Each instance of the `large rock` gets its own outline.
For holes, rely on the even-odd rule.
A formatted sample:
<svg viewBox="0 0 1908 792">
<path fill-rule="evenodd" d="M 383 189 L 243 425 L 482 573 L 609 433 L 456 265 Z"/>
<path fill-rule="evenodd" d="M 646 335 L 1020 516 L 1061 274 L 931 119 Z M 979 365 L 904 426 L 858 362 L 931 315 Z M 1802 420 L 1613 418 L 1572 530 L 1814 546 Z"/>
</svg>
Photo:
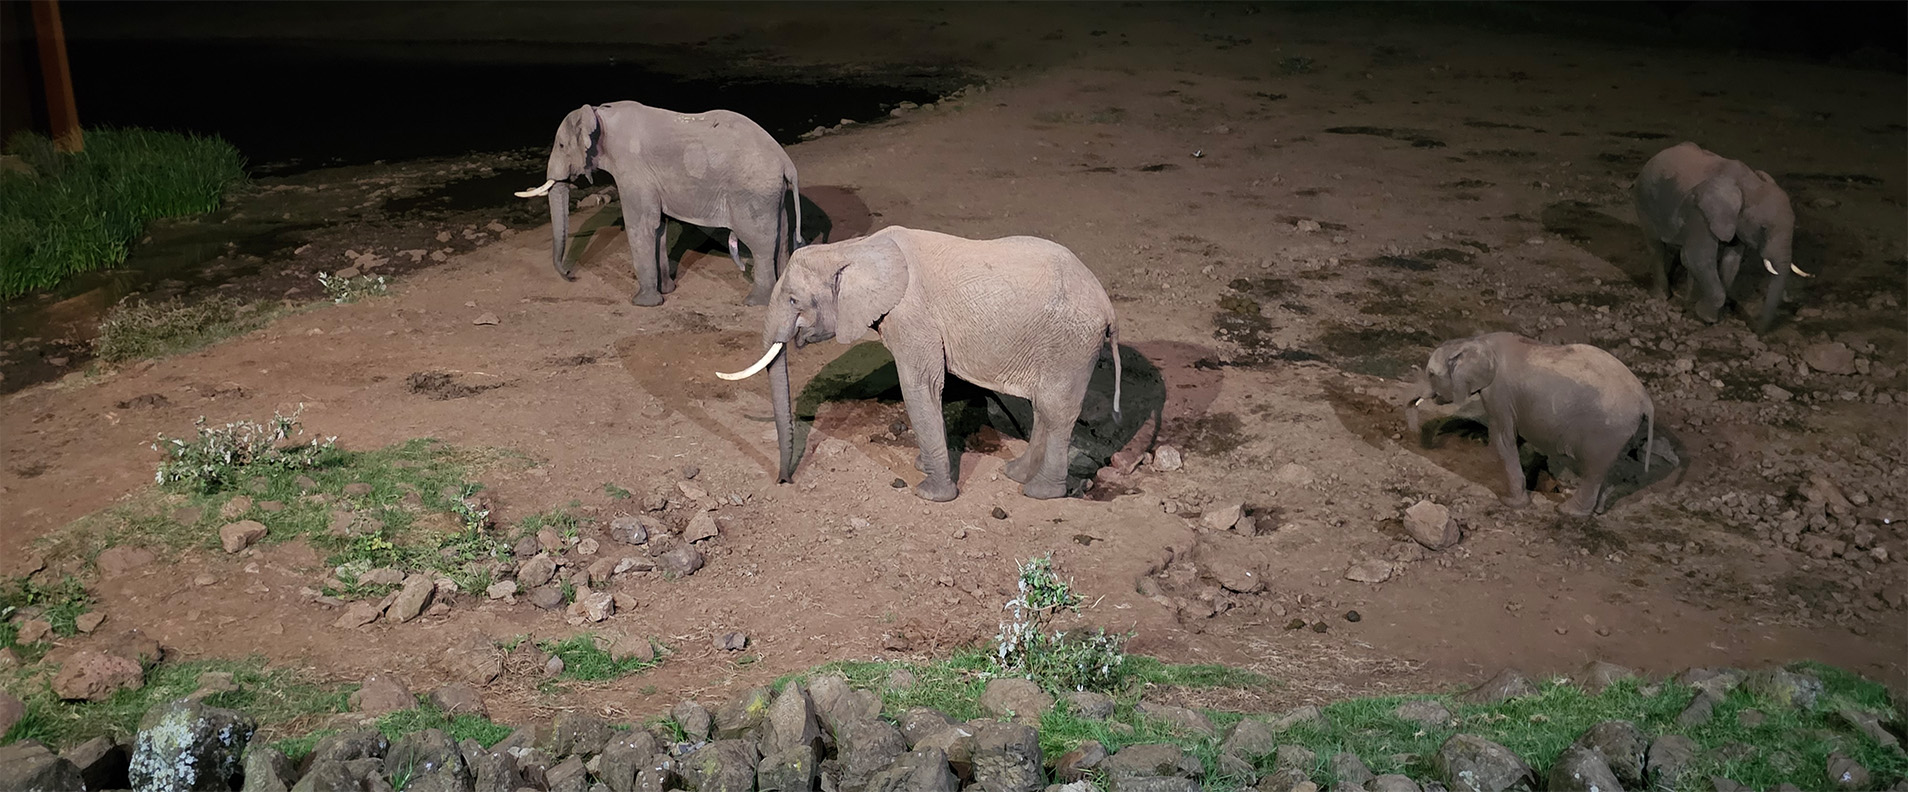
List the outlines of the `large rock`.
<svg viewBox="0 0 1908 792">
<path fill-rule="evenodd" d="M 1228 728 L 1220 747 L 1222 753 L 1249 760 L 1253 760 L 1272 753 L 1277 746 L 1277 735 L 1268 724 L 1255 718 L 1247 717 L 1238 721 Z"/>
<path fill-rule="evenodd" d="M 1646 774 L 1651 784 L 1658 788 L 1676 788 L 1687 768 L 1695 759 L 1700 749 L 1699 745 L 1692 739 L 1681 735 L 1661 735 L 1651 742 L 1647 755 Z"/>
<path fill-rule="evenodd" d="M 132 661 L 144 668 L 149 668 L 163 660 L 165 653 L 163 647 L 154 639 L 135 628 L 114 634 L 101 645 L 100 651 Z"/>
<path fill-rule="evenodd" d="M 1446 740 L 1433 758 L 1433 765 L 1443 783 L 1455 792 L 1528 792 L 1533 789 L 1536 781 L 1532 769 L 1522 758 L 1503 746 L 1471 734 L 1457 734 Z"/>
<path fill-rule="evenodd" d="M 0 736 L 4 736 L 12 727 L 24 717 L 26 710 L 24 702 L 17 697 L 3 690 L 0 690 Z"/>
<path fill-rule="evenodd" d="M 766 722 L 772 700 L 770 691 L 767 687 L 759 686 L 742 691 L 714 713 L 713 722 L 715 739 L 721 740 L 742 738 Z"/>
<path fill-rule="evenodd" d="M 1115 709 L 1115 702 L 1110 696 L 1092 691 L 1074 691 L 1063 694 L 1073 714 L 1080 718 L 1090 720 L 1103 720 L 1111 716 Z"/>
<path fill-rule="evenodd" d="M 1317 792 L 1317 787 L 1303 771 L 1293 768 L 1286 768 L 1268 773 L 1260 779 L 1255 788 L 1260 792 Z"/>
<path fill-rule="evenodd" d="M 638 774 L 653 763 L 661 752 L 661 747 L 656 737 L 646 730 L 639 729 L 619 733 L 617 737 L 604 746 L 598 764 L 597 775 L 609 788 L 610 792 L 633 792 Z"/>
<path fill-rule="evenodd" d="M 516 581 L 520 590 L 531 590 L 550 583 L 556 572 L 556 562 L 547 554 L 538 554 L 524 561 L 519 565 L 516 576 Z"/>
<path fill-rule="evenodd" d="M 390 788 L 376 773 L 374 760 L 357 760 L 350 762 L 334 760 L 313 760 L 290 792 L 359 792 L 365 788 L 370 777 L 378 777 L 379 791 Z"/>
<path fill-rule="evenodd" d="M 702 741 L 708 739 L 713 725 L 713 718 L 705 708 L 693 701 L 681 701 L 673 707 L 670 715 L 671 719 L 690 741 Z"/>
<path fill-rule="evenodd" d="M 63 700 L 102 701 L 122 689 L 138 690 L 143 686 L 143 670 L 139 663 L 113 654 L 83 650 L 75 653 L 64 663 L 52 684 L 53 691 Z"/>
<path fill-rule="evenodd" d="M 1341 752 L 1334 755 L 1330 761 L 1332 775 L 1336 785 L 1362 786 L 1369 785 L 1376 777 L 1366 764 L 1355 754 L 1348 752 Z"/>
<path fill-rule="evenodd" d="M 973 756 L 978 744 L 974 731 L 967 723 L 954 723 L 921 739 L 911 749 L 933 748 L 942 751 L 954 772 L 965 782 L 973 780 Z"/>
<path fill-rule="evenodd" d="M 837 673 L 810 678 L 808 691 L 824 727 L 832 733 L 838 732 L 840 724 L 878 717 L 881 711 L 881 698 L 872 691 L 854 690 L 844 677 Z"/>
<path fill-rule="evenodd" d="M 403 623 L 415 619 L 429 603 L 435 590 L 435 581 L 433 577 L 420 573 L 414 573 L 406 578 L 400 590 L 385 614 L 386 620 L 392 623 Z"/>
<path fill-rule="evenodd" d="M 658 560 L 658 566 L 667 578 L 677 578 L 689 576 L 700 570 L 704 564 L 703 554 L 692 545 L 683 544 L 663 554 Z"/>
<path fill-rule="evenodd" d="M 385 674 L 372 674 L 365 679 L 360 688 L 349 696 L 348 703 L 352 711 L 374 716 L 411 709 L 417 707 L 417 699 L 402 683 Z"/>
<path fill-rule="evenodd" d="M 840 724 L 836 730 L 837 758 L 841 765 L 840 787 L 850 790 L 860 789 L 878 772 L 896 758 L 907 751 L 905 739 L 897 729 L 876 718 L 867 718 Z"/>
<path fill-rule="evenodd" d="M 1279 769 L 1293 768 L 1306 773 L 1308 777 L 1318 764 L 1316 753 L 1300 745 L 1279 745 L 1275 750 L 1274 768 Z"/>
<path fill-rule="evenodd" d="M 588 772 L 584 759 L 579 756 L 570 756 L 543 772 L 545 788 L 550 792 L 588 792 Z"/>
<path fill-rule="evenodd" d="M 219 531 L 223 550 L 229 554 L 241 552 L 267 535 L 267 526 L 253 520 L 242 520 L 224 525 Z"/>
<path fill-rule="evenodd" d="M 820 766 L 816 750 L 811 746 L 798 746 L 764 757 L 756 768 L 756 788 L 760 790 L 779 790 L 783 792 L 810 792 L 818 787 Z M 610 792 L 624 792 L 613 788 Z"/>
<path fill-rule="evenodd" d="M 1766 701 L 1788 707 L 1806 710 L 1813 709 L 1825 690 L 1823 683 L 1813 676 L 1784 669 L 1771 669 L 1751 674 L 1744 683 L 1748 689 Z"/>
<path fill-rule="evenodd" d="M 427 701 L 445 715 L 452 716 L 469 714 L 487 718 L 487 709 L 481 694 L 474 686 L 463 682 L 452 682 L 433 690 L 427 697 Z"/>
<path fill-rule="evenodd" d="M 735 739 L 721 739 L 703 746 L 681 758 L 681 772 L 689 788 L 701 792 L 751 792 L 755 789 L 758 755 L 755 745 L 751 741 Z"/>
<path fill-rule="evenodd" d="M 384 775 L 388 778 L 407 777 L 408 781 L 403 788 L 403 792 L 466 792 L 474 780 L 474 776 L 456 743 L 444 732 L 438 729 L 428 729 L 402 737 L 392 744 L 383 762 Z"/>
<path fill-rule="evenodd" d="M 1854 354 L 1843 342 L 1814 343 L 1804 349 L 1801 356 L 1810 369 L 1833 375 L 1848 375 L 1856 373 Z"/>
<path fill-rule="evenodd" d="M 1054 706 L 1054 698 L 1043 691 L 1033 681 L 1016 678 L 997 678 L 987 682 L 978 702 L 983 712 L 997 718 L 1006 718 L 1031 726 L 1038 726 L 1043 715 Z"/>
<path fill-rule="evenodd" d="M 1421 500 L 1405 511 L 1403 520 L 1407 533 L 1418 543 L 1431 550 L 1442 550 L 1457 544 L 1461 537 L 1461 531 L 1458 524 L 1452 517 L 1448 508 L 1429 500 Z"/>
<path fill-rule="evenodd" d="M 487 749 L 475 741 L 467 738 L 458 744 L 473 777 L 472 792 L 515 792 L 524 785 L 515 756 L 506 751 Z M 616 775 L 606 774 L 611 783 L 613 792 L 632 792 L 634 771 L 632 771 L 630 780 L 620 787 L 615 785 Z"/>
<path fill-rule="evenodd" d="M 1132 745 L 1119 749 L 1101 764 L 1101 768 L 1110 779 L 1125 777 L 1169 777 L 1200 778 L 1204 775 L 1203 767 L 1197 758 L 1189 754 L 1180 746 L 1168 743 L 1153 743 Z"/>
<path fill-rule="evenodd" d="M 601 753 L 617 733 L 607 721 L 585 713 L 567 712 L 555 717 L 552 722 L 553 728 L 550 743 L 551 754 L 559 757 L 572 756 L 591 756 Z"/>
<path fill-rule="evenodd" d="M 1588 663 L 1576 676 L 1576 682 L 1587 692 L 1593 695 L 1599 695 L 1612 685 L 1620 681 L 1637 679 L 1637 675 L 1633 669 L 1599 660 Z"/>
<path fill-rule="evenodd" d="M 1365 787 L 1368 792 L 1421 792 L 1424 788 L 1408 777 L 1394 773 L 1375 777 Z M 1621 790 L 1611 790 L 1608 792 L 1621 792 Z"/>
<path fill-rule="evenodd" d="M 481 635 L 469 634 L 445 651 L 444 665 L 453 675 L 472 685 L 487 685 L 502 674 L 502 653 L 495 643 Z"/>
<path fill-rule="evenodd" d="M 915 707 L 904 711 L 897 719 L 897 724 L 912 751 L 923 738 L 957 723 L 958 722 L 940 711 L 924 707 Z"/>
<path fill-rule="evenodd" d="M 1146 717 L 1165 722 L 1177 730 L 1202 737 L 1216 736 L 1217 730 L 1205 714 L 1191 709 L 1141 700 L 1136 706 L 1138 713 Z"/>
<path fill-rule="evenodd" d="M 1062 755 L 1054 761 L 1053 771 L 1054 781 L 1061 783 L 1070 783 L 1082 780 L 1097 772 L 1110 754 L 1098 740 L 1087 740 Z"/>
<path fill-rule="evenodd" d="M 938 749 L 927 748 L 902 754 L 887 766 L 870 777 L 864 792 L 960 792 L 960 781 L 950 769 L 946 755 Z"/>
<path fill-rule="evenodd" d="M 129 746 L 106 736 L 98 736 L 62 752 L 61 757 L 72 763 L 78 770 L 88 790 L 124 789 L 130 786 L 129 772 L 130 752 Z"/>
<path fill-rule="evenodd" d="M 1451 711 L 1439 701 L 1428 699 L 1416 699 L 1400 703 L 1393 711 L 1393 717 L 1406 721 L 1429 727 L 1439 727 L 1450 723 L 1453 717 Z"/>
<path fill-rule="evenodd" d="M 1033 792 L 1044 787 L 1044 769 L 1038 735 L 1033 728 L 1020 724 L 983 720 L 969 722 L 975 741 L 972 762 L 973 781 L 985 792 Z"/>
<path fill-rule="evenodd" d="M 1553 764 L 1547 778 L 1549 792 L 1619 792 L 1625 787 L 1608 765 L 1603 754 L 1595 749 L 1579 745 L 1572 745 L 1566 749 Z"/>
<path fill-rule="evenodd" d="M 1505 668 L 1491 679 L 1471 690 L 1457 696 L 1461 700 L 1475 704 L 1493 704 L 1513 699 L 1535 696 L 1538 692 L 1535 686 L 1516 669 Z"/>
<path fill-rule="evenodd" d="M 367 727 L 330 735 L 319 740 L 307 761 L 314 763 L 321 761 L 333 761 L 341 763 L 364 759 L 383 759 L 390 747 L 389 740 L 377 729 Z"/>
<path fill-rule="evenodd" d="M 242 773 L 241 758 L 257 727 L 251 716 L 239 711 L 209 707 L 198 701 L 180 700 L 149 710 L 142 719 L 134 743 L 129 769 L 129 777 L 134 788 L 144 792 L 207 792 L 230 789 Z"/>
<path fill-rule="evenodd" d="M 819 752 L 822 743 L 820 723 L 813 704 L 804 687 L 798 682 L 788 682 L 769 707 L 760 742 L 764 754 L 775 754 L 797 747 L 810 747 Z"/>
<path fill-rule="evenodd" d="M 1616 720 L 1598 723 L 1578 737 L 1573 745 L 1598 752 L 1618 781 L 1626 788 L 1641 789 L 1645 778 L 1649 741 L 1632 722 Z"/>
<path fill-rule="evenodd" d="M 0 747 L 0 789 L 15 790 L 22 792 L 83 792 L 87 789 L 78 769 L 69 761 L 56 755 L 44 745 L 34 740 L 21 740 Z"/>
<path fill-rule="evenodd" d="M 1835 789 L 1844 792 L 1863 792 L 1872 789 L 1872 774 L 1868 769 L 1840 752 L 1830 754 L 1826 761 L 1826 772 L 1830 783 Z"/>
<path fill-rule="evenodd" d="M 245 753 L 243 759 L 244 784 L 240 792 L 288 792 L 297 777 L 295 765 L 281 752 L 268 746 L 252 746 Z"/>
</svg>

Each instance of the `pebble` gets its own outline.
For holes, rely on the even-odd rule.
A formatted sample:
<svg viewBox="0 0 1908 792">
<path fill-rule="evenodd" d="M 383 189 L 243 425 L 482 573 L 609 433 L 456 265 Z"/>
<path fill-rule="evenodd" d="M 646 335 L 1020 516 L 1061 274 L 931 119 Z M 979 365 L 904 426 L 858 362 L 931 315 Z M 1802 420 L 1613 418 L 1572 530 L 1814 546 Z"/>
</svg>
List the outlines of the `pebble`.
<svg viewBox="0 0 1908 792">
<path fill-rule="evenodd" d="M 1008 513 L 1002 508 L 997 506 L 992 509 L 991 514 L 993 518 L 1000 520 L 1004 520 L 1008 518 Z"/>
</svg>

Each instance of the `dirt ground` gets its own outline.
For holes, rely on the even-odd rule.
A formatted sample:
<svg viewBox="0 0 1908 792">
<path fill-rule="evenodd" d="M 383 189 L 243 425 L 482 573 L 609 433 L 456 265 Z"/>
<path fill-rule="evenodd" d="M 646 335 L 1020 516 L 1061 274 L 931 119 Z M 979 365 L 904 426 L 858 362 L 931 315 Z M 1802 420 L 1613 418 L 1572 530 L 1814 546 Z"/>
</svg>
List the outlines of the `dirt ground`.
<svg viewBox="0 0 1908 792">
<path fill-rule="evenodd" d="M 993 636 L 1020 560 L 1051 552 L 1106 627 L 1136 630 L 1132 650 L 1174 661 L 1228 663 L 1264 671 L 1282 684 L 1237 707 L 1265 710 L 1344 695 L 1472 683 L 1505 666 L 1550 676 L 1599 658 L 1652 671 L 1818 658 L 1897 684 L 1908 681 L 1908 457 L 1901 406 L 1908 403 L 1905 78 L 1898 74 L 1234 4 L 1178 14 L 1157 9 L 1033 6 L 965 16 L 907 3 L 824 24 L 772 6 L 728 24 L 758 62 L 891 68 L 953 60 L 997 80 L 948 102 L 790 146 L 807 198 L 829 215 L 834 240 L 894 224 L 981 238 L 1030 233 L 1069 245 L 1100 277 L 1120 313 L 1120 339 L 1158 370 L 1157 424 L 1138 433 L 1183 451 L 1182 469 L 1107 470 L 1088 498 L 1032 502 L 999 472 L 1022 444 L 983 428 L 962 457 L 958 500 L 927 504 L 889 482 L 918 479 L 898 400 L 835 400 L 820 406 L 795 483 L 775 486 L 766 384 L 715 379 L 755 357 L 761 310 L 740 305 L 749 285 L 723 255 L 685 254 L 679 288 L 662 308 L 639 309 L 620 228 L 597 233 L 572 284 L 549 272 L 549 228 L 520 207 L 492 214 L 508 228 L 401 274 L 386 297 L 312 310 L 197 353 L 26 388 L 7 397 L 1 423 L 6 573 L 22 570 L 34 539 L 151 483 L 154 433 L 185 434 L 195 419 L 261 418 L 302 405 L 307 429 L 363 450 L 418 437 L 522 453 L 537 464 L 484 475 L 504 522 L 576 501 L 601 527 L 631 504 L 605 495 L 605 482 L 646 494 L 677 492 L 684 465 L 721 505 L 707 568 L 687 578 L 630 577 L 611 585 L 641 602 L 600 628 L 656 637 L 676 650 L 660 669 L 580 692 L 548 693 L 511 681 L 486 692 L 503 721 L 564 707 L 634 718 L 835 659 L 923 657 Z M 1560 518 L 1551 492 L 1520 512 L 1499 506 L 1503 480 L 1482 442 L 1457 436 L 1431 451 L 1406 438 L 1401 407 L 1430 348 L 1445 339 L 1499 328 L 1610 349 L 1642 377 L 1685 464 L 1591 522 Z M 318 553 L 297 544 L 148 565 L 96 583 L 109 623 L 140 628 L 189 657 L 260 655 L 346 681 L 389 670 L 420 691 L 450 677 L 443 651 L 471 636 L 570 635 L 562 613 L 462 598 L 446 616 L 344 631 L 304 592 L 329 575 Z M 1812 273 L 1778 330 L 1758 339 L 1736 315 L 1710 327 L 1651 299 L 1626 184 L 1650 153 L 1686 138 L 1771 172 L 1791 191 L 1801 224 L 1796 260 Z M 346 249 L 384 256 L 483 224 L 322 228 L 287 267 L 328 266 Z M 1459 546 L 1432 554 L 1403 538 L 1401 510 L 1424 497 L 1448 506 L 1467 531 Z M 443 401 L 410 392 L 406 377 L 429 370 L 502 387 Z M 395 200 L 374 169 L 288 180 Z M 873 354 L 872 342 L 811 347 L 792 357 L 801 383 L 844 354 Z M 1828 341 L 1853 351 L 1857 373 L 1835 375 L 1797 365 Z M 1257 530 L 1211 530 L 1202 513 L 1244 503 Z M 711 639 L 734 629 L 750 635 L 747 651 L 723 652 Z M 1352 566 L 1383 567 L 1383 583 L 1347 580 Z"/>
</svg>

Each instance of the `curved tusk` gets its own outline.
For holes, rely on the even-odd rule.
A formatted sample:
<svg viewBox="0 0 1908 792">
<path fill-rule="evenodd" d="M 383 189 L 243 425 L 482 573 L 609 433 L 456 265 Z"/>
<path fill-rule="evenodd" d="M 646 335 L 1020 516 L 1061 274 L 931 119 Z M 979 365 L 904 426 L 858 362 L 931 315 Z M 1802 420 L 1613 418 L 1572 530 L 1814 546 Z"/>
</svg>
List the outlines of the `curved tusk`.
<svg viewBox="0 0 1908 792">
<path fill-rule="evenodd" d="M 548 180 L 539 186 L 530 190 L 515 192 L 516 196 L 522 198 L 529 198 L 538 197 L 546 195 L 556 182 L 555 180 Z"/>
<path fill-rule="evenodd" d="M 1779 273 L 1774 267 L 1771 261 L 1767 258 L 1763 259 L 1763 264 L 1767 272 L 1772 275 L 1778 275 Z"/>
<path fill-rule="evenodd" d="M 1806 278 L 1811 278 L 1815 276 L 1802 270 L 1794 264 L 1791 264 L 1791 270 L 1797 275 Z"/>
<path fill-rule="evenodd" d="M 732 381 L 745 379 L 758 373 L 768 366 L 784 346 L 782 342 L 775 342 L 770 346 L 761 359 L 743 371 L 732 373 L 717 372 L 717 376 L 723 379 Z"/>
</svg>

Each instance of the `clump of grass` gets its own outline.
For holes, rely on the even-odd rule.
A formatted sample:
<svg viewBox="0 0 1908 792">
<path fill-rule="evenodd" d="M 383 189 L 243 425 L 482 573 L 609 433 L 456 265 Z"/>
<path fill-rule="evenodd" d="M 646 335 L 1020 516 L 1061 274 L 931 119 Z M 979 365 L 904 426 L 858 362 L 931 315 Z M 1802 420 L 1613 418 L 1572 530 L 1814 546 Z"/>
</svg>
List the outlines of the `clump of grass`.
<svg viewBox="0 0 1908 792">
<path fill-rule="evenodd" d="M 618 500 L 626 500 L 632 498 L 633 494 L 628 490 L 613 483 L 605 483 L 603 487 L 606 494 L 613 499 Z"/>
<path fill-rule="evenodd" d="M 28 646 L 19 642 L 17 618 L 26 613 L 48 622 L 56 636 L 71 636 L 79 632 L 75 621 L 94 601 L 78 578 L 68 575 L 55 584 L 39 584 L 25 576 L 0 578 L 0 648 L 12 648 L 29 662 L 36 660 L 49 647 L 39 644 Z"/>
<path fill-rule="evenodd" d="M 162 486 L 213 493 L 230 486 L 242 477 L 267 470 L 290 471 L 317 467 L 326 454 L 333 451 L 336 438 L 314 438 L 302 444 L 283 445 L 283 441 L 304 433 L 295 412 L 293 416 L 274 415 L 268 423 L 240 420 L 217 427 L 208 427 L 203 416 L 196 421 L 197 437 L 191 440 L 161 436 L 151 447 L 168 455 L 157 469 L 156 480 Z"/>
<path fill-rule="evenodd" d="M 0 677 L 0 686 L 26 703 L 26 714 L 0 741 L 35 739 L 60 749 L 97 736 L 130 737 L 147 710 L 185 696 L 197 690 L 201 673 L 228 672 L 239 690 L 213 694 L 204 700 L 208 705 L 242 710 L 258 719 L 261 728 L 257 739 L 268 740 L 277 735 L 304 731 L 324 716 L 345 711 L 349 690 L 317 683 L 290 669 L 269 668 L 262 657 L 239 660 L 216 660 L 160 663 L 148 672 L 144 686 L 137 690 L 121 690 L 104 701 L 61 702 L 49 687 L 54 670 L 38 664 Z"/>
<path fill-rule="evenodd" d="M 1001 625 L 996 638 L 996 658 L 1003 669 L 1034 679 L 1049 688 L 1062 690 L 1113 689 L 1121 684 L 1126 674 L 1123 649 L 1127 636 L 1094 628 L 1047 632 L 1056 615 L 1064 611 L 1079 614 L 1080 598 L 1052 570 L 1051 556 L 1031 559 L 1019 567 L 1019 594 L 1006 604 L 1012 618 Z"/>
<path fill-rule="evenodd" d="M 328 297 L 336 304 L 354 302 L 366 296 L 381 295 L 387 293 L 387 284 L 384 276 L 362 275 L 351 277 L 339 277 L 322 272 L 316 274 Z"/>
<path fill-rule="evenodd" d="M 610 680 L 659 666 L 661 659 L 643 661 L 632 658 L 616 660 L 603 645 L 604 639 L 590 633 L 581 633 L 559 641 L 544 641 L 537 644 L 540 649 L 562 659 L 565 667 L 559 677 L 581 681 L 595 681 Z"/>
<path fill-rule="evenodd" d="M 106 361 L 117 362 L 169 355 L 197 348 L 214 341 L 247 332 L 262 326 L 274 316 L 276 312 L 221 296 L 213 296 L 190 303 L 174 298 L 157 302 L 134 300 L 114 306 L 105 315 L 93 344 L 96 356 Z"/>
<path fill-rule="evenodd" d="M 489 747 L 509 736 L 514 731 L 512 727 L 495 723 L 482 716 L 467 714 L 450 715 L 425 702 L 416 708 L 390 713 L 381 717 L 377 725 L 379 730 L 394 741 L 406 735 L 431 729 L 439 729 L 447 733 L 456 743 L 466 739 L 473 739 L 485 747 Z"/>
<path fill-rule="evenodd" d="M 121 263 L 150 220 L 209 212 L 218 207 L 226 186 L 244 179 L 244 161 L 235 148 L 218 138 L 136 129 L 95 128 L 84 132 L 85 151 L 69 154 L 56 151 L 45 137 L 23 133 L 8 140 L 7 149 L 32 165 L 34 173 L 0 172 L 0 300 L 56 284 L 70 275 Z"/>
</svg>

